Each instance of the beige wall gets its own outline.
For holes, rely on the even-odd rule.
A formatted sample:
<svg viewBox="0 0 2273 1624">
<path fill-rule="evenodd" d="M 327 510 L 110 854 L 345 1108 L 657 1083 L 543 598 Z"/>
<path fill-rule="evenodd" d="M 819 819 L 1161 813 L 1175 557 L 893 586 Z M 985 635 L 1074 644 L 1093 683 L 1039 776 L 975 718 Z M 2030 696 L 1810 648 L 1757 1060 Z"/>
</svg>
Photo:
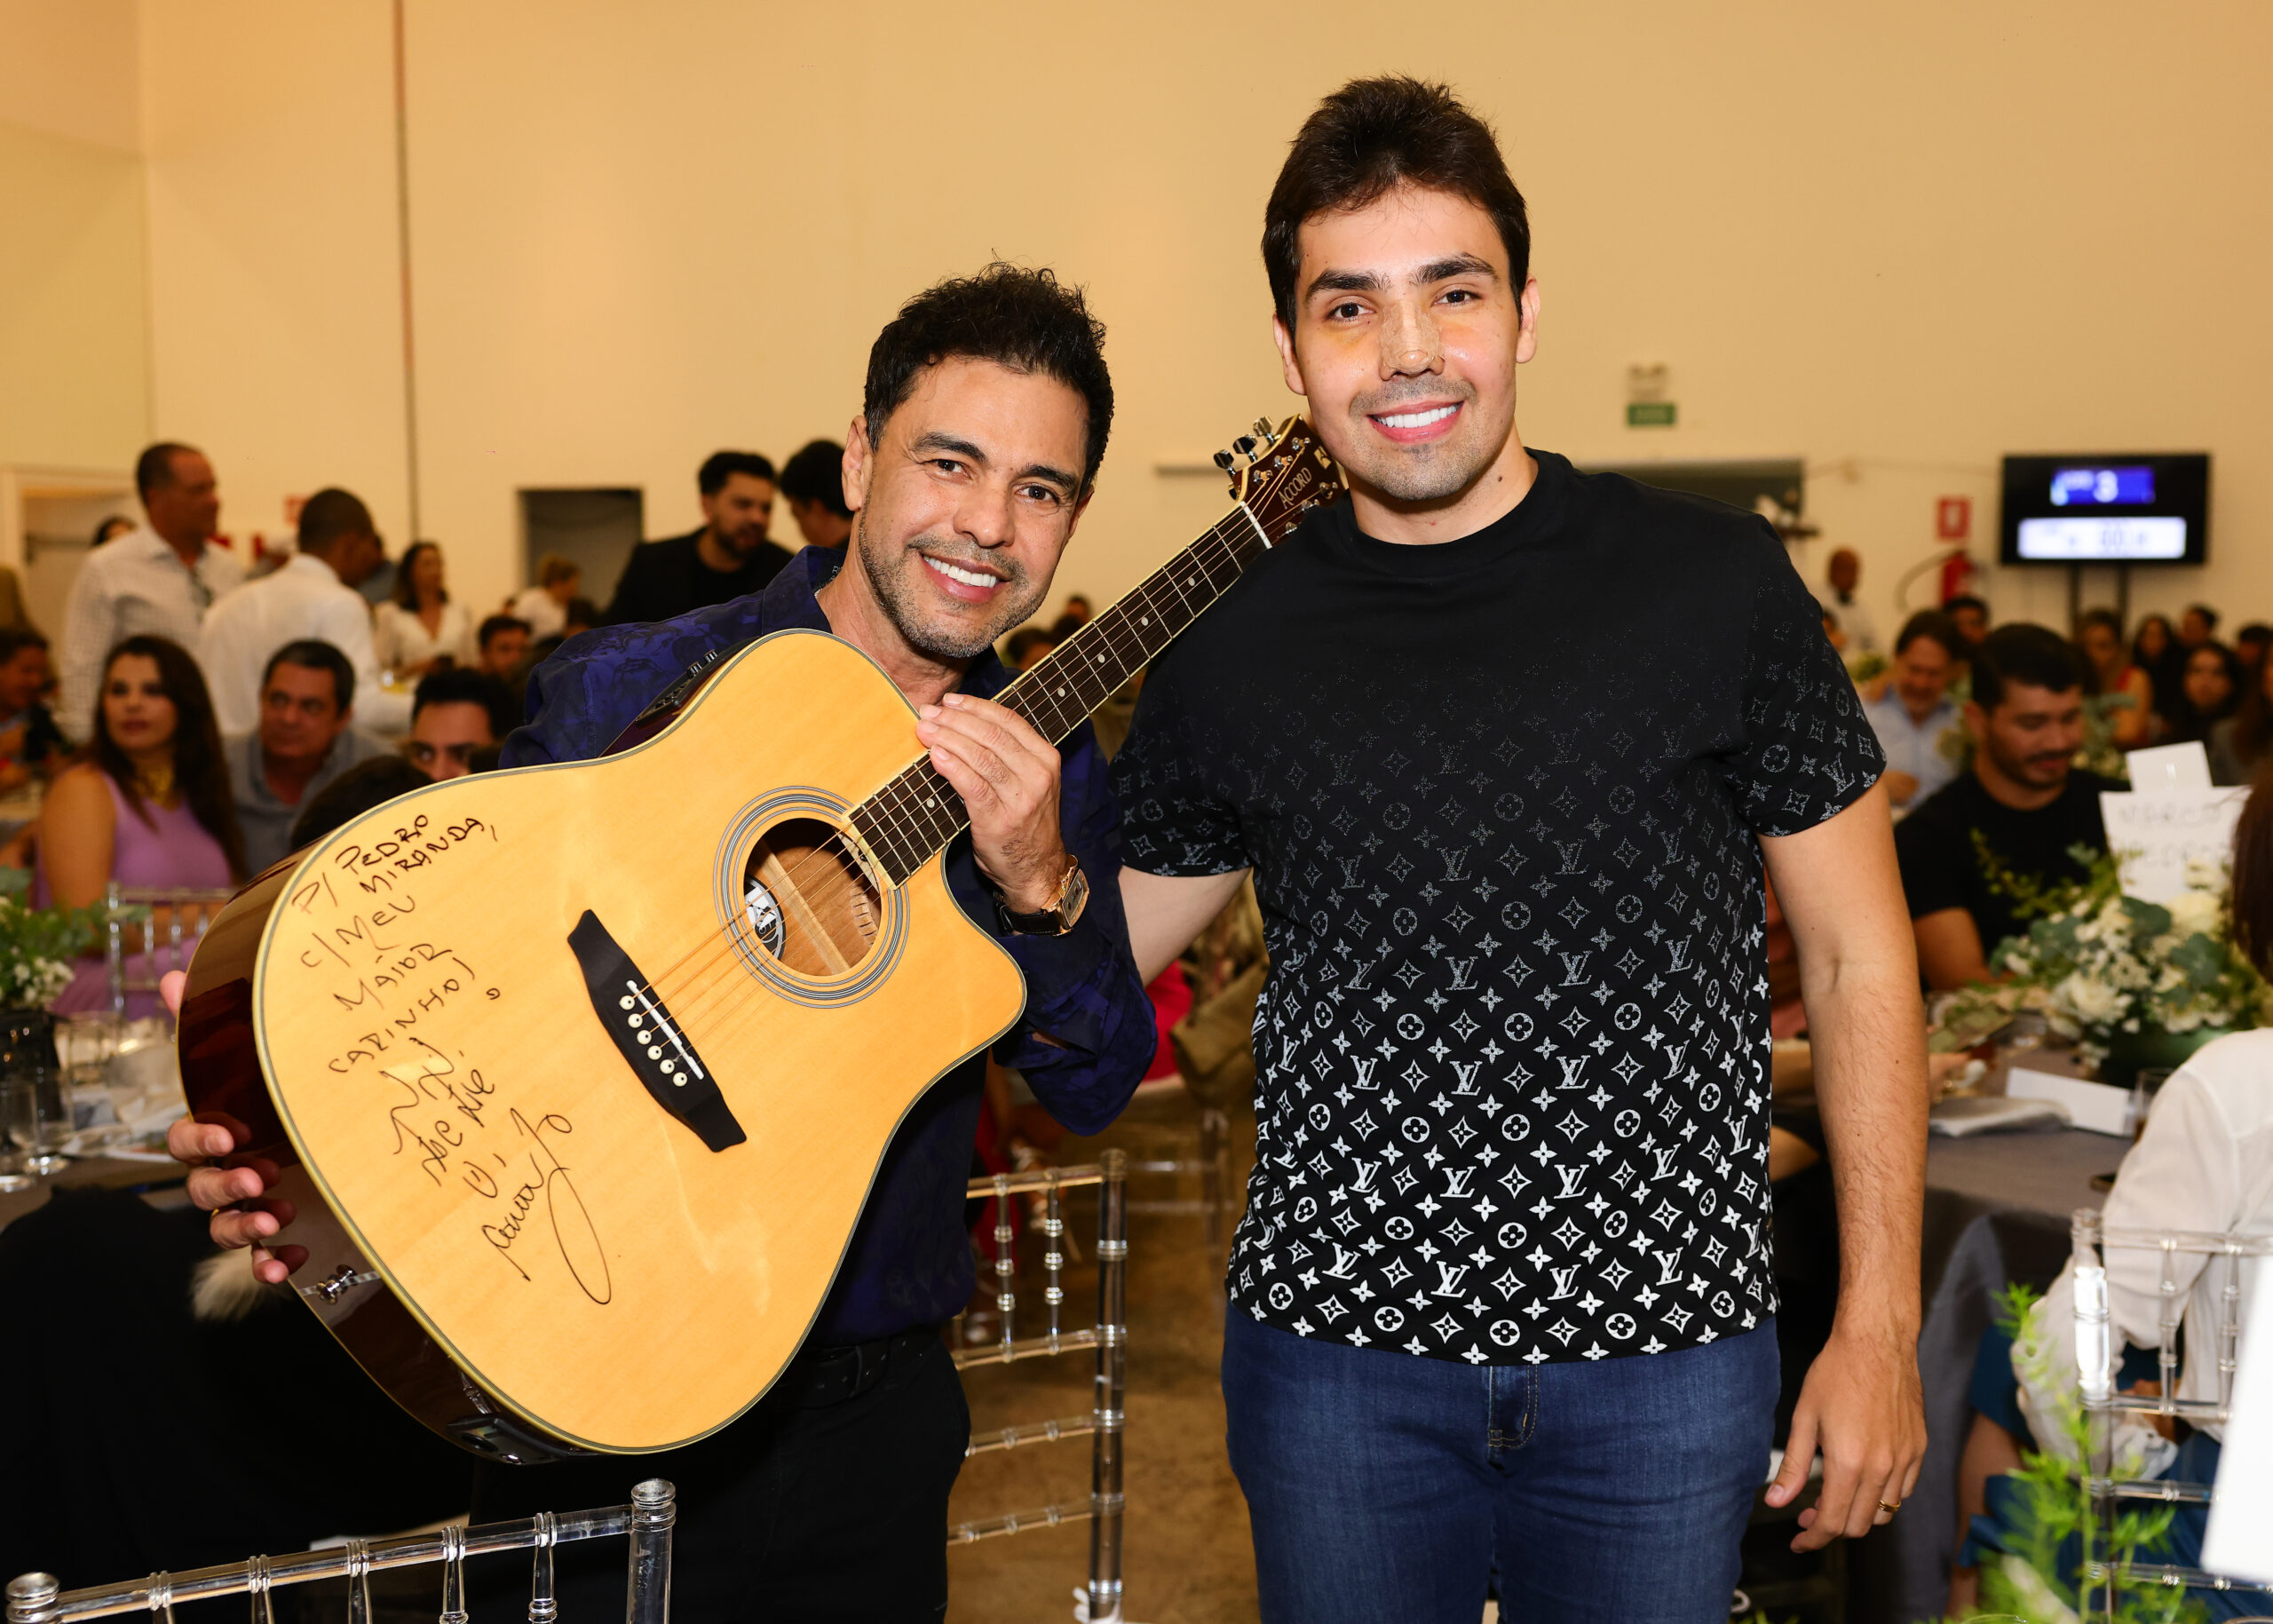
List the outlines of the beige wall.
<svg viewBox="0 0 2273 1624">
<path fill-rule="evenodd" d="M 1350 74 L 1388 67 L 1446 76 L 1497 123 L 1533 208 L 1547 317 L 1521 413 L 1527 439 L 1588 460 L 1801 455 L 1826 541 L 1858 546 L 1882 623 L 1896 573 L 1930 551 L 1933 497 L 1969 493 L 1990 526 L 1996 458 L 2008 449 L 2208 448 L 2217 455 L 2212 566 L 2140 575 L 2135 602 L 2168 606 L 2198 595 L 2273 618 L 2273 401 L 2261 376 L 2273 345 L 2261 268 L 2273 244 L 2273 103 L 2261 92 L 2273 8 L 2243 4 L 1854 7 L 1583 4 L 1477 8 L 1454 19 L 1337 0 L 1241 20 L 1222 6 L 916 5 L 408 0 L 409 108 L 424 512 L 469 597 L 495 598 L 517 579 L 517 487 L 640 484 L 653 534 L 693 522 L 693 465 L 721 443 L 784 453 L 851 414 L 867 341 L 901 296 L 997 251 L 1084 281 L 1108 324 L 1122 408 L 1103 490 L 1064 573 L 1068 586 L 1117 590 L 1214 514 L 1216 487 L 1152 469 L 1200 458 L 1257 413 L 1283 411 L 1255 244 L 1262 200 L 1287 139 L 1315 97 Z M 158 427 L 212 448 L 236 524 L 278 519 L 283 497 L 334 480 L 362 491 L 400 539 L 404 500 L 386 0 L 146 0 L 143 19 Z M 1635 360 L 1669 365 L 1683 421 L 1670 432 L 1622 427 L 1626 368 Z M 2065 587 L 2058 573 L 1992 577 L 1999 612 L 2056 615 Z"/>
<path fill-rule="evenodd" d="M 99 473 L 126 468 L 147 432 L 149 413 L 142 174 L 139 161 L 136 12 L 133 0 L 90 0 L 64 6 L 51 0 L 0 0 L 0 562 L 18 562 L 17 488 L 58 472 Z"/>
</svg>

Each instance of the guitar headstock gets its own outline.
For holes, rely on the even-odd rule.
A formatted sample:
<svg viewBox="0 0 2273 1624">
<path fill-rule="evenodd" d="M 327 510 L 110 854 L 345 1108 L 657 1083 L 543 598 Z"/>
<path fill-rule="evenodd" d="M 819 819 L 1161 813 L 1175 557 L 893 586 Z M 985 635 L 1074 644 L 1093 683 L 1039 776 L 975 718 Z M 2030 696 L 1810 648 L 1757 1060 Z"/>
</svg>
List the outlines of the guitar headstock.
<svg viewBox="0 0 2273 1624">
<path fill-rule="evenodd" d="M 1241 436 L 1231 451 L 1218 452 L 1215 460 L 1231 479 L 1232 495 L 1247 508 L 1271 543 L 1274 546 L 1311 512 L 1341 500 L 1347 492 L 1346 478 L 1309 424 L 1297 415 L 1273 431 L 1265 420 L 1258 419 L 1250 436 Z"/>
</svg>

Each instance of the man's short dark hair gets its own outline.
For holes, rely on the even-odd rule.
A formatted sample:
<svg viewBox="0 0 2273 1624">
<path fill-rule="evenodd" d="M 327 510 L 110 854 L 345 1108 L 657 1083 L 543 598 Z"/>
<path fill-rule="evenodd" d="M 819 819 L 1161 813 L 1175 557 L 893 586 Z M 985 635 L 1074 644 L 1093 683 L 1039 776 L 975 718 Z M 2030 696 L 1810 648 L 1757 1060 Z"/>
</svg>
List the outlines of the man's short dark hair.
<svg viewBox="0 0 2273 1624">
<path fill-rule="evenodd" d="M 178 454 L 202 455 L 194 448 L 179 442 L 157 442 L 145 448 L 138 457 L 135 467 L 135 479 L 138 495 L 146 502 L 152 491 L 177 483 L 174 459 Z"/>
<path fill-rule="evenodd" d="M 49 639 L 36 629 L 24 627 L 0 630 L 0 666 L 12 661 L 26 648 L 36 648 L 46 652 L 51 646 Z"/>
<path fill-rule="evenodd" d="M 1972 699 L 1992 713 L 2002 701 L 2008 685 L 2024 684 L 2061 693 L 2083 687 L 2087 677 L 2085 661 L 2077 647 L 2047 628 L 2026 622 L 2013 622 L 1989 632 L 1974 650 L 1971 660 Z"/>
<path fill-rule="evenodd" d="M 1027 270 L 996 260 L 972 276 L 941 281 L 908 300 L 876 338 L 869 355 L 864 391 L 864 423 L 871 448 L 880 445 L 888 418 L 909 398 L 922 372 L 954 356 L 989 361 L 1022 373 L 1041 373 L 1076 391 L 1088 407 L 1082 490 L 1089 489 L 1105 453 L 1113 413 L 1113 391 L 1103 352 L 1105 328 L 1089 313 L 1081 289 L 1066 287 L 1047 268 Z"/>
<path fill-rule="evenodd" d="M 2198 603 L 2188 606 L 2183 614 L 2200 616 L 2206 629 L 2214 630 L 2220 621 L 2220 614 L 2214 608 L 2204 604 Z"/>
<path fill-rule="evenodd" d="M 808 443 L 786 461 L 780 471 L 780 489 L 783 496 L 793 503 L 817 501 L 839 518 L 850 518 L 851 511 L 843 500 L 842 466 L 843 446 L 823 438 Z"/>
<path fill-rule="evenodd" d="M 286 644 L 270 657 L 263 670 L 259 690 L 263 694 L 279 665 L 289 664 L 305 669 L 329 672 L 333 678 L 337 709 L 344 715 L 352 706 L 356 683 L 353 667 L 345 654 L 331 643 L 319 639 L 300 639 Z"/>
<path fill-rule="evenodd" d="M 351 537 L 376 536 L 376 530 L 368 509 L 360 498 L 343 489 L 329 487 L 309 496 L 300 511 L 297 535 L 298 551 L 319 557 L 328 553 L 337 542 Z"/>
<path fill-rule="evenodd" d="M 1921 638 L 1936 641 L 1952 660 L 1964 657 L 1968 645 L 1953 621 L 1944 612 L 1925 610 L 1913 614 L 1904 624 L 1894 644 L 1894 652 L 1897 656 Z"/>
<path fill-rule="evenodd" d="M 406 793 L 432 782 L 429 775 L 399 755 L 389 754 L 374 757 L 343 772 L 309 801 L 294 821 L 289 839 L 294 850 L 310 844 L 347 823 Z"/>
<path fill-rule="evenodd" d="M 1444 84 L 1394 75 L 1351 81 L 1321 102 L 1298 131 L 1266 206 L 1262 250 L 1274 306 L 1290 332 L 1296 323 L 1301 261 L 1298 231 L 1305 221 L 1320 213 L 1362 209 L 1402 183 L 1462 196 L 1493 218 L 1508 255 L 1511 292 L 1520 294 L 1528 278 L 1530 238 L 1525 202 L 1509 175 L 1493 131 Z"/>
<path fill-rule="evenodd" d="M 493 735 L 500 741 L 519 724 L 514 700 L 501 682 L 485 673 L 463 668 L 455 668 L 434 671 L 420 680 L 414 693 L 412 720 L 414 727 L 419 713 L 432 704 L 471 703 L 482 706 L 489 714 Z"/>
<path fill-rule="evenodd" d="M 534 630 L 527 621 L 505 614 L 489 615 L 480 622 L 477 631 L 477 647 L 485 651 L 494 638 L 503 632 L 517 630 L 527 635 Z"/>
<path fill-rule="evenodd" d="M 776 470 L 770 459 L 757 453 L 722 450 L 713 454 L 704 461 L 698 471 L 699 494 L 705 496 L 716 495 L 723 489 L 732 476 L 738 473 L 772 484 L 776 481 Z"/>
<path fill-rule="evenodd" d="M 1943 605 L 1943 613 L 1953 618 L 1960 609 L 1971 609 L 1979 612 L 1985 620 L 1990 616 L 1990 607 L 1984 599 L 1970 594 L 1960 594 L 1948 598 Z"/>
</svg>

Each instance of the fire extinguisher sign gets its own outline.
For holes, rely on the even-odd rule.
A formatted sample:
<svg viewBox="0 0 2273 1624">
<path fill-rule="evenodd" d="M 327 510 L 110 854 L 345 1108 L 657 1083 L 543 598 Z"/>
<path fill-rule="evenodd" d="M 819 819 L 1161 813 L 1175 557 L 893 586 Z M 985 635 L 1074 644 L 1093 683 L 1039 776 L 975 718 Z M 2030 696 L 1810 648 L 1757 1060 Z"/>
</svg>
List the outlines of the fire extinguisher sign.
<svg viewBox="0 0 2273 1624">
<path fill-rule="evenodd" d="M 1971 497 L 1961 495 L 1945 495 L 1937 499 L 1936 515 L 1936 533 L 1937 539 L 1947 541 L 1964 541 L 1970 537 Z"/>
</svg>

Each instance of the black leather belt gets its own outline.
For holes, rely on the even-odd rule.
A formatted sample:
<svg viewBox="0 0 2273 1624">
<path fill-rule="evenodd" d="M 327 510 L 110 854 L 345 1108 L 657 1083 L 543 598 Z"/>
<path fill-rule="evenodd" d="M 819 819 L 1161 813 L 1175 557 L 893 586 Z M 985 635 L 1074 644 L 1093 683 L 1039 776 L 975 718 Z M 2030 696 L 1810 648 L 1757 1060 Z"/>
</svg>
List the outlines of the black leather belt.
<svg viewBox="0 0 2273 1624">
<path fill-rule="evenodd" d="M 875 1386 L 891 1367 L 920 1353 L 926 1345 L 940 1341 L 938 1327 L 926 1327 L 873 1341 L 812 1351 L 799 1359 L 794 1369 L 801 1408 L 825 1407 L 850 1400 Z"/>
</svg>

